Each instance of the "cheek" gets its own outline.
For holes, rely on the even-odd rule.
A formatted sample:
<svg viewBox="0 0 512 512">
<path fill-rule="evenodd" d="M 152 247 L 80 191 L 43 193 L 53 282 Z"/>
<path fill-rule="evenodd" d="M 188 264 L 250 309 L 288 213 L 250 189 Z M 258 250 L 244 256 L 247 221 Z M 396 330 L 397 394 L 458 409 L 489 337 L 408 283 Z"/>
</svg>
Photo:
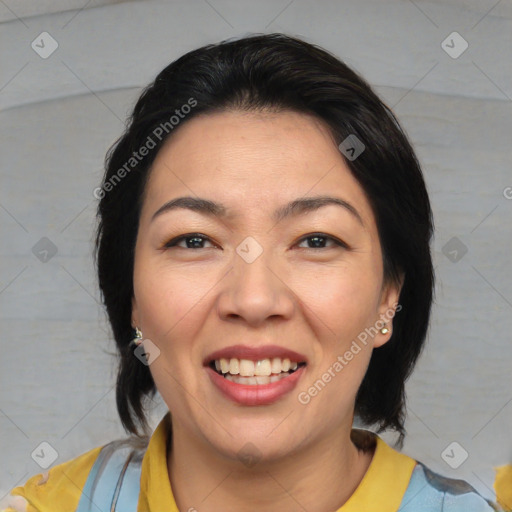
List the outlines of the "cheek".
<svg viewBox="0 0 512 512">
<path fill-rule="evenodd" d="M 336 267 L 328 267 L 308 273 L 301 273 L 295 277 L 295 284 L 293 288 L 297 296 L 306 306 L 304 314 L 309 310 L 309 317 L 313 313 L 324 327 L 329 337 L 342 346 L 375 321 L 379 302 L 380 278 L 375 269 L 370 266 L 345 265 Z"/>
<path fill-rule="evenodd" d="M 378 265 L 369 264 L 316 274 L 316 293 L 310 295 L 311 307 L 329 329 L 321 344 L 320 364 L 310 377 L 306 391 L 306 399 L 311 400 L 312 408 L 327 421 L 337 419 L 341 411 L 350 409 L 366 372 L 372 352 L 371 338 L 365 336 L 366 330 L 372 326 L 377 319 L 381 280 Z"/>
<path fill-rule="evenodd" d="M 140 322 L 153 337 L 161 342 L 170 337 L 175 337 L 178 332 L 184 329 L 184 325 L 189 328 L 195 324 L 189 320 L 197 314 L 197 307 L 213 284 L 209 282 L 208 275 L 204 273 L 190 273 L 183 269 L 166 267 L 141 261 L 135 268 L 134 277 L 134 289 Z"/>
<path fill-rule="evenodd" d="M 183 392 L 183 382 L 193 383 L 192 377 L 197 373 L 195 362 L 200 360 L 200 356 L 193 351 L 197 348 L 193 341 L 198 338 L 205 313 L 204 309 L 208 295 L 207 294 L 214 284 L 214 279 L 209 279 L 206 273 L 199 273 L 200 277 L 184 270 L 167 265 L 165 269 L 159 264 L 146 262 L 141 258 L 134 270 L 134 288 L 140 322 L 143 327 L 144 338 L 149 338 L 160 349 L 160 355 L 149 367 L 157 388 L 167 406 L 178 415 L 186 414 L 190 407 L 187 398 L 187 394 Z"/>
</svg>

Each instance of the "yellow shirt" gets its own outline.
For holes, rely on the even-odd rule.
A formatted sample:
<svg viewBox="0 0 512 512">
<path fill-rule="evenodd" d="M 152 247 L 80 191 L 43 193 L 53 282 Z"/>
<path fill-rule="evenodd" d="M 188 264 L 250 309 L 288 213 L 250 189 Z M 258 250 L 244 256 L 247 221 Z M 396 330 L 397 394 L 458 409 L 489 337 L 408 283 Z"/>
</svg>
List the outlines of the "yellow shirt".
<svg viewBox="0 0 512 512">
<path fill-rule="evenodd" d="M 394 450 L 377 436 L 377 444 L 372 461 L 364 477 L 351 497 L 337 512 L 358 512 L 375 510 L 375 504 L 379 502 L 379 512 L 396 512 L 407 487 L 416 462 L 415 460 Z M 166 416 L 155 432 L 149 444 L 147 453 L 142 462 L 141 489 L 137 512 L 159 512 L 164 510 L 170 512 L 179 512 L 172 493 L 167 470 L 166 447 L 167 439 Z"/>
<path fill-rule="evenodd" d="M 89 472 L 101 449 L 97 447 L 76 458 L 52 468 L 44 476 L 40 474 L 31 478 L 22 486 L 14 488 L 11 494 L 18 503 L 10 505 L 4 512 L 71 512 L 76 509 Z M 412 458 L 398 452 L 385 443 L 380 437 L 376 435 L 376 447 L 370 466 L 356 490 L 346 503 L 335 512 L 355 512 L 374 511 L 377 503 L 379 512 L 397 512 L 417 462 Z M 151 437 L 142 461 L 139 498 L 137 512 L 179 512 L 175 502 L 169 479 L 167 465 L 167 443 L 170 430 L 170 415 L 166 414 Z"/>
</svg>

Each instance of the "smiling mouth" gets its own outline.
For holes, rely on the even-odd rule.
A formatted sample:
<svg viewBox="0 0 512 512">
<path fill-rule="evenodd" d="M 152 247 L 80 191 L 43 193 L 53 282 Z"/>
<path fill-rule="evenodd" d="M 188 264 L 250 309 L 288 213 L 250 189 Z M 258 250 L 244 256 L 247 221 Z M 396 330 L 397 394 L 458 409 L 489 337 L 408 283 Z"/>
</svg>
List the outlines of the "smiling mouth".
<svg viewBox="0 0 512 512">
<path fill-rule="evenodd" d="M 211 361 L 208 366 L 217 373 L 232 382 L 244 385 L 252 385 L 256 386 L 269 384 L 287 378 L 307 363 L 303 362 L 289 361 L 291 359 L 275 357 L 255 361 L 244 359 L 230 358 L 232 359 L 223 358 Z"/>
</svg>

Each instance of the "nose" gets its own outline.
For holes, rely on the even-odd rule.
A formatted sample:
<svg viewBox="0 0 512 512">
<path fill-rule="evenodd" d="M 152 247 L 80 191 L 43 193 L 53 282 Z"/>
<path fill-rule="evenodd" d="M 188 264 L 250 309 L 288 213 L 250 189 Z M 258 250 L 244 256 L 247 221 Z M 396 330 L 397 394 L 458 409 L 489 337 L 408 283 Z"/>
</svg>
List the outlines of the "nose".
<svg viewBox="0 0 512 512">
<path fill-rule="evenodd" d="M 295 305 L 295 297 L 293 292 L 287 284 L 284 271 L 272 259 L 270 255 L 264 251 L 257 259 L 249 263 L 235 253 L 232 269 L 222 281 L 223 288 L 220 293 L 218 300 L 218 311 L 223 320 L 242 320 L 254 327 L 260 326 L 268 319 L 273 318 L 290 319 L 293 313 Z"/>
</svg>

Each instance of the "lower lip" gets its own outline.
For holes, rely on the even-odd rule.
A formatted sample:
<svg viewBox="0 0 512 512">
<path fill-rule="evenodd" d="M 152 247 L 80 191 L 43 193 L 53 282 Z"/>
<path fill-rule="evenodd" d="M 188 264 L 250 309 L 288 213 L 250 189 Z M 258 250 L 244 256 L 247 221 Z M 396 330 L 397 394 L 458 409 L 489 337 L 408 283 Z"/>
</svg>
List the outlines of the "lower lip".
<svg viewBox="0 0 512 512">
<path fill-rule="evenodd" d="M 267 405 L 276 401 L 294 389 L 302 375 L 306 366 L 302 366 L 290 375 L 275 382 L 263 385 L 244 385 L 233 382 L 223 377 L 210 367 L 206 367 L 209 376 L 213 383 L 223 394 L 227 398 L 239 404 L 252 406 L 259 405 Z"/>
</svg>

